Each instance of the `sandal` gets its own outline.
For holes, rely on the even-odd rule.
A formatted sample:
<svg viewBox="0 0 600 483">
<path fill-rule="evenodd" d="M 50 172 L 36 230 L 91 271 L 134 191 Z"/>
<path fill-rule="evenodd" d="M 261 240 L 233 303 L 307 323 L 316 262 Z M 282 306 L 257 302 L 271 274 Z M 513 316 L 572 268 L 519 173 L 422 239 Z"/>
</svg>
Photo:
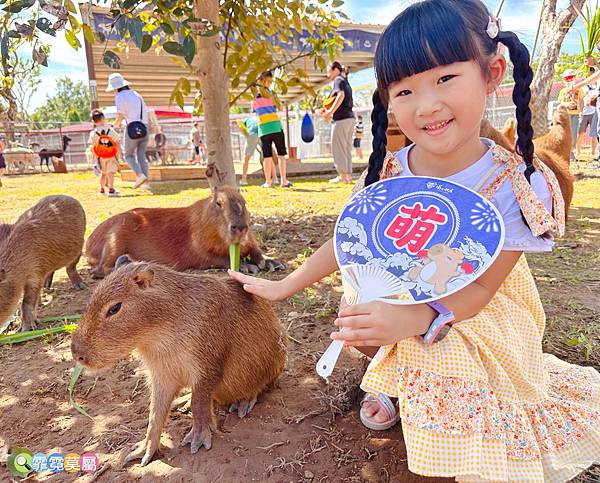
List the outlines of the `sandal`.
<svg viewBox="0 0 600 483">
<path fill-rule="evenodd" d="M 400 415 L 396 407 L 389 397 L 381 392 L 377 397 L 367 393 L 361 402 L 360 418 L 363 425 L 372 430 L 381 431 L 389 429 L 398 423 L 400 419 Z M 381 409 L 387 417 L 386 421 L 380 422 L 375 421 L 370 417 L 366 415 L 365 407 L 363 407 L 365 402 L 377 403 Z"/>
</svg>

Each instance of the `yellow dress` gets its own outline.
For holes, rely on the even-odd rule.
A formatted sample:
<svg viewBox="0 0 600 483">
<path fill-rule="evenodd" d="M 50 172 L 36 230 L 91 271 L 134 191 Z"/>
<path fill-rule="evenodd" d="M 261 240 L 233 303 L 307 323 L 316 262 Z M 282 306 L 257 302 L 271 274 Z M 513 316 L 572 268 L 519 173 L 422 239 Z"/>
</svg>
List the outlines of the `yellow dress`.
<svg viewBox="0 0 600 483">
<path fill-rule="evenodd" d="M 600 374 L 592 368 L 568 364 L 551 355 L 542 353 L 542 339 L 545 327 L 545 315 L 536 286 L 525 257 L 521 257 L 488 305 L 473 318 L 457 323 L 443 340 L 433 345 L 424 345 L 417 336 L 382 348 L 372 361 L 363 379 L 362 387 L 366 392 L 387 394 L 398 399 L 409 469 L 420 475 L 454 477 L 459 481 L 561 482 L 569 480 L 596 462 L 600 462 Z M 500 184 L 509 178 L 524 215 L 535 235 L 550 227 L 561 233 L 564 224 L 563 202 L 554 174 L 541 164 L 536 165 L 545 175 L 554 198 L 554 218 L 547 213 L 518 169 L 518 159 L 501 148 L 494 147 L 494 155 L 507 166 L 503 173 L 481 192 L 490 199 Z M 397 175 L 399 166 L 393 155 L 387 155 L 382 177 Z"/>
</svg>

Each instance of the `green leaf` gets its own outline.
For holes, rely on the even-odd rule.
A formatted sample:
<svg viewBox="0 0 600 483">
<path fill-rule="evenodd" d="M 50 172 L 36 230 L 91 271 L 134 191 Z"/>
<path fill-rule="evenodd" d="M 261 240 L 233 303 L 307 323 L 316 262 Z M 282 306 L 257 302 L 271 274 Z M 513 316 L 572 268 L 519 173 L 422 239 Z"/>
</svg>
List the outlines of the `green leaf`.
<svg viewBox="0 0 600 483">
<path fill-rule="evenodd" d="M 77 50 L 81 45 L 81 44 L 74 31 L 72 30 L 66 30 L 65 33 L 65 38 L 67 41 L 73 48 Z"/>
<path fill-rule="evenodd" d="M 43 32 L 52 36 L 56 36 L 56 30 L 52 27 L 52 23 L 48 18 L 44 17 L 39 17 L 36 22 L 36 27 Z"/>
<path fill-rule="evenodd" d="M 173 91 L 172 91 L 170 99 L 169 104 L 172 104 L 174 101 L 182 110 L 184 107 L 184 98 L 182 92 L 178 89 L 177 85 Z"/>
<path fill-rule="evenodd" d="M 334 0 L 332 4 L 333 9 L 334 8 L 338 8 L 342 6 L 344 2 L 343 0 Z"/>
<path fill-rule="evenodd" d="M 10 30 L 9 32 L 8 30 L 7 36 L 10 38 L 19 39 L 21 38 L 21 34 L 14 30 Z"/>
<path fill-rule="evenodd" d="M 163 32 L 167 35 L 173 35 L 174 33 L 174 31 L 172 27 L 167 23 L 161 23 L 160 27 L 162 28 Z"/>
<path fill-rule="evenodd" d="M 122 5 L 122 8 L 126 10 L 128 10 L 132 7 L 137 3 L 138 3 L 138 0 L 125 0 Z"/>
<path fill-rule="evenodd" d="M 76 32 L 77 32 L 80 30 L 81 26 L 81 24 L 77 18 L 72 15 L 69 15 L 69 21 L 73 30 Z"/>
<path fill-rule="evenodd" d="M 95 43 L 95 39 L 94 34 L 90 26 L 86 24 L 83 24 L 83 31 L 85 40 L 90 44 L 94 44 Z"/>
<path fill-rule="evenodd" d="M 172 55 L 181 56 L 183 56 L 183 52 L 180 44 L 176 42 L 168 41 L 170 42 L 165 42 L 162 46 L 164 50 L 168 53 Z"/>
<path fill-rule="evenodd" d="M 54 334 L 74 332 L 77 327 L 77 324 L 65 324 L 64 326 L 33 330 L 0 336 L 0 345 L 7 344 L 13 344 L 20 343 Z"/>
<path fill-rule="evenodd" d="M 113 69 L 120 69 L 121 67 L 121 62 L 120 58 L 115 52 L 108 50 L 104 52 L 103 59 L 103 63 Z"/>
<path fill-rule="evenodd" d="M 2 38 L 0 42 L 0 53 L 4 59 L 5 58 L 8 57 L 9 43 L 8 36 L 5 34 Z"/>
<path fill-rule="evenodd" d="M 18 13 L 25 9 L 29 8 L 34 5 L 35 1 L 36 0 L 19 0 L 12 2 L 10 5 L 6 6 L 3 10 L 10 13 Z"/>
<path fill-rule="evenodd" d="M 81 365 L 77 364 L 74 369 L 68 385 L 69 402 L 73 408 L 85 416 L 93 420 L 91 416 L 73 400 L 73 395 L 74 387 L 76 383 L 79 378 L 83 368 Z"/>
<path fill-rule="evenodd" d="M 231 244 L 229 247 L 230 269 L 234 271 L 238 272 L 240 268 L 240 247 L 239 242 L 235 244 Z"/>
<path fill-rule="evenodd" d="M 127 31 L 128 25 L 128 17 L 124 15 L 122 15 L 117 20 L 115 25 L 115 29 L 119 37 L 119 38 L 124 39 Z"/>
<path fill-rule="evenodd" d="M 140 49 L 141 52 L 144 53 L 149 50 L 152 45 L 152 36 L 148 34 L 144 34 L 142 39 L 142 43 Z"/>
<path fill-rule="evenodd" d="M 188 78 L 182 78 L 180 79 L 181 85 L 181 90 L 185 95 L 189 95 L 191 91 L 191 84 Z"/>
<path fill-rule="evenodd" d="M 64 5 L 67 9 L 70 12 L 76 14 L 77 12 L 77 10 L 75 6 L 71 0 L 64 0 Z"/>
<path fill-rule="evenodd" d="M 136 46 L 141 50 L 143 39 L 142 25 L 141 21 L 137 18 L 130 18 L 128 24 L 128 30 L 131 38 Z"/>
<path fill-rule="evenodd" d="M 576 346 L 580 343 L 580 340 L 578 336 L 570 339 L 565 342 L 566 345 L 571 347 Z"/>
<path fill-rule="evenodd" d="M 192 35 L 187 35 L 183 42 L 182 49 L 184 58 L 187 64 L 191 64 L 194 58 L 196 51 L 196 47 L 195 42 Z"/>
</svg>

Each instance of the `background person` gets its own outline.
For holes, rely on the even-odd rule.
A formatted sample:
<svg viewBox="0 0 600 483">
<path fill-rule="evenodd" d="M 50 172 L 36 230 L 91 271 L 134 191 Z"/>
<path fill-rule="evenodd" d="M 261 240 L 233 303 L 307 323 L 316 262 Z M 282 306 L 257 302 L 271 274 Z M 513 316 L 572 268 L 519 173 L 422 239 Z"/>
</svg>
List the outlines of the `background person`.
<svg viewBox="0 0 600 483">
<path fill-rule="evenodd" d="M 148 110 L 142 97 L 137 91 L 130 89 L 130 84 L 120 73 L 114 73 L 109 76 L 106 92 L 115 91 L 115 104 L 117 112 L 117 116 L 115 122 L 115 126 L 120 126 L 123 120 L 127 121 L 124 136 L 124 145 L 125 159 L 128 164 L 137 176 L 132 188 L 137 188 L 145 184 L 145 189 L 151 189 L 148 180 L 148 165 L 146 159 L 146 149 L 149 141 L 148 130 Z M 140 122 L 146 126 L 146 136 L 136 139 L 131 139 L 127 129 L 127 125 L 134 122 Z"/>
<path fill-rule="evenodd" d="M 342 74 L 344 68 L 339 62 L 335 61 L 330 66 L 327 72 L 327 77 L 333 81 L 333 87 L 332 96 L 334 100 L 330 106 L 322 110 L 321 113 L 326 120 L 333 120 L 331 139 L 331 146 L 335 167 L 339 175 L 329 181 L 332 183 L 337 183 L 341 182 L 349 184 L 352 183 L 352 139 L 355 123 L 354 119 L 352 90 L 348 81 Z"/>
</svg>

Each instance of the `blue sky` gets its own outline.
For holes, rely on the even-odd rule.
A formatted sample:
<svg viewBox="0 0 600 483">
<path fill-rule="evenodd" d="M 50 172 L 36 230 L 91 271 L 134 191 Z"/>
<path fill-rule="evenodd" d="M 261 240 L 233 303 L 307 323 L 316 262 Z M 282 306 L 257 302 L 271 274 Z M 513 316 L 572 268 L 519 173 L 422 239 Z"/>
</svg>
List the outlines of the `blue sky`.
<svg viewBox="0 0 600 483">
<path fill-rule="evenodd" d="M 64 39 L 64 35 L 60 34 L 55 38 L 48 37 L 45 41 L 53 43 L 48 68 L 42 68 L 43 82 L 37 93 L 32 99 L 30 110 L 43 104 L 47 95 L 52 95 L 56 81 L 60 77 L 67 75 L 74 81 L 81 80 L 87 83 L 87 71 L 83 47 L 76 51 L 71 48 Z M 500 16 L 503 29 L 515 31 L 524 43 L 531 49 L 536 31 L 542 0 L 505 0 Z M 374 23 L 387 24 L 401 11 L 413 2 L 412 0 L 345 0 L 344 9 L 353 21 L 363 23 Z M 563 45 L 563 50 L 570 52 L 578 52 L 580 48 L 578 30 L 584 31 L 582 23 L 579 19 L 572 29 Z M 369 70 L 351 75 L 353 85 L 360 85 L 373 81 L 373 73 Z M 501 0 L 484 0 L 491 12 L 495 13 Z M 558 0 L 559 8 L 568 5 L 568 0 Z"/>
</svg>

